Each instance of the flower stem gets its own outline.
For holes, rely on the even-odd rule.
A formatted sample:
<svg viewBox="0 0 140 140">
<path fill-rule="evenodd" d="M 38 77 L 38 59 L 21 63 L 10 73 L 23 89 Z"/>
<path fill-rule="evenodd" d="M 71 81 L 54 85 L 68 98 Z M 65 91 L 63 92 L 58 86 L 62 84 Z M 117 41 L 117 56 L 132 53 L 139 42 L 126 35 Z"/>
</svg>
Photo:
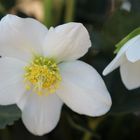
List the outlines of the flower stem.
<svg viewBox="0 0 140 140">
<path fill-rule="evenodd" d="M 52 13 L 53 5 L 53 0 L 46 0 L 42 1 L 45 3 L 43 3 L 44 7 L 44 24 L 48 26 L 46 27 L 48 27 L 52 26 L 53 22 L 53 11 Z"/>
<path fill-rule="evenodd" d="M 75 4 L 75 0 L 66 0 L 66 5 L 65 9 L 66 9 L 65 13 L 65 17 L 64 21 L 66 22 L 70 22 L 73 21 L 74 17 Z"/>
</svg>

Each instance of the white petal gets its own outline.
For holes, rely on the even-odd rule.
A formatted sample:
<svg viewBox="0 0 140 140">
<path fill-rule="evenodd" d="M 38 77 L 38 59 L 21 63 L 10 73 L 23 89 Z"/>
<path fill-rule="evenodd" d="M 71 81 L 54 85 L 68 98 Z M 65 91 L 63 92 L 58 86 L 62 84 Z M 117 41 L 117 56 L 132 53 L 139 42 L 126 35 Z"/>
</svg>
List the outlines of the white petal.
<svg viewBox="0 0 140 140">
<path fill-rule="evenodd" d="M 58 122 L 59 121 L 62 104 L 62 101 L 54 94 L 46 96 L 39 96 L 35 93 L 25 93 L 24 97 L 22 99 L 18 104 L 18 105 L 22 111 L 22 118 L 23 122 L 28 130 L 32 133 L 36 135 L 42 135 L 46 133 L 48 133 L 54 129 Z"/>
<path fill-rule="evenodd" d="M 121 77 L 123 82 L 127 89 L 134 89 L 140 87 L 140 61 L 138 61 L 134 63 L 132 63 L 128 61 L 127 61 L 121 65 L 120 68 Z"/>
<path fill-rule="evenodd" d="M 131 45 L 127 51 L 126 52 L 127 59 L 132 62 L 136 62 L 136 61 L 140 60 L 140 35 L 137 36 L 133 39 L 135 39 L 135 43 L 134 41 L 132 45 L 131 43 Z"/>
<path fill-rule="evenodd" d="M 67 60 L 76 59 L 82 57 L 88 50 L 91 45 L 91 41 L 90 40 L 89 35 L 86 29 L 82 24 L 78 23 L 69 23 L 62 25 L 58 26 L 55 28 L 50 28 L 46 37 L 46 40 L 44 46 L 45 55 L 51 57 L 56 58 L 59 62 L 63 60 Z"/>
<path fill-rule="evenodd" d="M 124 60 L 124 53 L 122 56 L 118 56 L 118 55 L 109 63 L 103 71 L 103 74 L 104 76 L 111 72 L 120 66 L 121 62 L 122 64 Z"/>
<path fill-rule="evenodd" d="M 29 18 L 22 18 L 12 15 L 6 15 L 0 22 L 0 33 L 1 31 L 0 40 L 0 55 L 4 56 L 20 58 L 20 59 L 25 60 L 29 59 L 31 57 L 32 53 L 40 53 L 42 52 L 42 48 L 41 48 L 44 38 L 46 35 L 48 31 L 46 27 L 37 21 L 33 19 Z"/>
<path fill-rule="evenodd" d="M 65 104 L 69 106 L 72 110 L 79 113 L 79 114 L 83 114 L 91 116 L 97 116 L 105 114 L 110 108 L 111 104 L 111 100 L 110 96 L 102 79 L 95 69 L 93 68 L 89 65 L 83 62 L 79 61 L 70 61 L 72 62 L 67 62 L 60 64 L 60 69 L 62 77 L 62 83 L 60 88 L 56 93 L 62 100 Z"/>
<path fill-rule="evenodd" d="M 130 49 L 130 46 L 131 48 L 137 39 L 137 37 L 135 37 L 131 39 L 125 44 L 124 43 L 124 47 L 123 45 L 122 47 L 115 58 L 111 61 L 109 65 L 104 69 L 103 74 L 104 75 L 106 75 L 111 72 L 115 69 L 119 67 L 121 63 L 122 64 L 125 60 L 126 58 L 125 53 L 128 52 L 126 51 Z"/>
<path fill-rule="evenodd" d="M 13 58 L 1 58 L 0 61 L 0 105 L 7 105 L 16 103 L 21 97 L 25 90 L 24 84 L 23 81 L 23 69 L 25 65 L 23 62 Z"/>
</svg>

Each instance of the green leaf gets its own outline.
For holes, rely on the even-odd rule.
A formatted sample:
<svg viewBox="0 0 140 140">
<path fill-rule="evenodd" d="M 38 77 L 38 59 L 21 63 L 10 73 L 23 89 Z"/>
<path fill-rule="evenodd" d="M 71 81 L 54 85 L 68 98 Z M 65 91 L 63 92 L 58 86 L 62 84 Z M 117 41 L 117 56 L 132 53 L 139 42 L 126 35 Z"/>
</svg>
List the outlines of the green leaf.
<svg viewBox="0 0 140 140">
<path fill-rule="evenodd" d="M 140 27 L 137 28 L 130 33 L 117 44 L 115 45 L 116 49 L 114 52 L 114 53 L 118 53 L 118 52 L 125 43 L 134 37 L 140 34 Z"/>
<path fill-rule="evenodd" d="M 14 122 L 15 121 L 19 119 L 21 115 L 21 113 L 17 106 L 15 105 L 10 105 L 8 106 L 0 106 L 0 128 L 4 128 L 8 125 L 12 125 Z"/>
</svg>

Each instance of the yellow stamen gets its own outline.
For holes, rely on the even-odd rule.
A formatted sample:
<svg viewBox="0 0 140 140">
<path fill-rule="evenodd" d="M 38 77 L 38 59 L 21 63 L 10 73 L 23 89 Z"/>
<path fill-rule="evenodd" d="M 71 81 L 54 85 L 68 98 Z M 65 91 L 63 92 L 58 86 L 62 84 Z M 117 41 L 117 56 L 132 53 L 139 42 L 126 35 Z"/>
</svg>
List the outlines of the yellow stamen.
<svg viewBox="0 0 140 140">
<path fill-rule="evenodd" d="M 59 86 L 61 80 L 61 76 L 57 65 L 55 61 L 53 59 L 49 59 L 45 57 L 41 56 L 36 56 L 33 60 L 29 65 L 25 67 L 25 80 L 27 84 L 26 89 L 29 90 L 30 90 L 32 86 L 33 88 L 36 92 L 39 95 L 43 95 L 43 92 L 41 92 L 45 89 L 47 91 L 46 95 L 48 95 L 48 93 L 54 93 Z"/>
</svg>

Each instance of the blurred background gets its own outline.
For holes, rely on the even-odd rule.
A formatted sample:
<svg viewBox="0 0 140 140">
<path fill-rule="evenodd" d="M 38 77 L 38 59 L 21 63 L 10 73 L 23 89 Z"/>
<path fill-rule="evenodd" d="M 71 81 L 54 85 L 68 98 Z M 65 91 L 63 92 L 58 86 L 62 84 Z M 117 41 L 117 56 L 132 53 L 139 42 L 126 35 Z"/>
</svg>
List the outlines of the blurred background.
<svg viewBox="0 0 140 140">
<path fill-rule="evenodd" d="M 136 28 L 140 26 L 140 0 L 0 0 L 0 19 L 8 13 L 15 14 L 21 17 L 32 17 L 36 19 L 45 24 L 48 28 L 51 26 L 56 26 L 68 22 L 74 21 L 83 23 L 88 30 L 91 36 L 92 46 L 88 53 L 81 59 L 94 67 L 101 75 L 103 70 L 112 59 L 114 58 L 115 54 L 113 53 L 115 49 L 115 45 L 129 33 Z M 20 120 L 21 113 L 18 108 L 14 105 L 10 106 L 0 106 L 0 140 L 59 140 L 57 139 L 64 140 L 140 140 L 140 89 L 129 91 L 124 87 L 120 78 L 119 70 L 115 70 L 115 71 L 103 78 L 111 95 L 113 103 L 111 110 L 104 116 L 95 118 L 79 115 L 73 112 L 65 106 L 63 106 L 61 117 L 59 123 L 55 129 L 50 133 L 41 137 L 34 136 L 28 132 L 22 123 L 21 118 Z"/>
</svg>

